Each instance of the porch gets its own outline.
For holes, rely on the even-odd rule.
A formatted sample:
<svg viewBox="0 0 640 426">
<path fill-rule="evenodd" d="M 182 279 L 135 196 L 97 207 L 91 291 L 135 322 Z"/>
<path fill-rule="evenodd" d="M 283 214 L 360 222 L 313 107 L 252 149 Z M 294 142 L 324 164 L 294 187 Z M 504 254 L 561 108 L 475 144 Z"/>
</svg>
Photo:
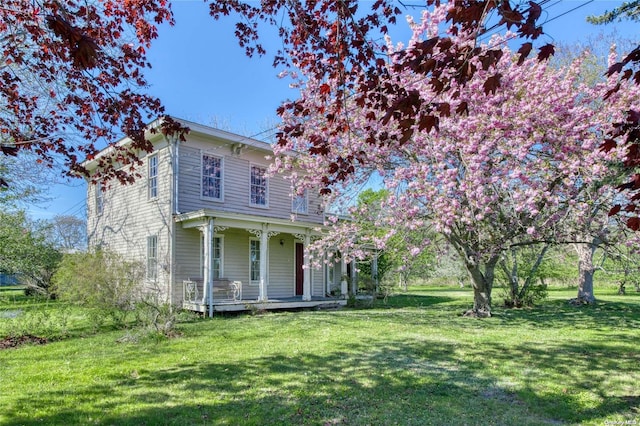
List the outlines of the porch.
<svg viewBox="0 0 640 426">
<path fill-rule="evenodd" d="M 254 300 L 223 300 L 213 301 L 211 307 L 212 312 L 229 312 L 261 310 L 295 309 L 299 308 L 332 309 L 346 306 L 348 300 L 340 298 L 319 297 L 314 296 L 309 300 L 303 300 L 301 295 L 296 297 L 271 299 L 265 302 Z M 191 311 L 209 314 L 209 303 L 183 301 L 183 308 Z"/>
<path fill-rule="evenodd" d="M 342 283 L 343 276 L 355 276 L 355 267 L 341 259 L 326 262 L 321 268 L 312 268 L 307 251 L 312 241 L 321 235 L 317 229 L 317 224 L 208 210 L 201 210 L 178 215 L 175 220 L 182 225 L 176 230 L 179 247 L 176 251 L 175 263 L 179 266 L 172 285 L 174 300 L 181 300 L 184 308 L 212 315 L 214 311 L 223 311 L 261 309 L 283 309 L 307 307 L 311 308 L 345 303 L 348 287 Z"/>
<path fill-rule="evenodd" d="M 346 306 L 346 299 L 342 296 L 333 297 L 323 296 L 312 296 L 308 299 L 303 296 L 279 297 L 262 300 L 251 298 L 243 298 L 242 281 L 233 281 L 223 278 L 213 280 L 211 288 L 207 291 L 202 278 L 192 278 L 183 281 L 183 308 L 189 310 L 210 315 L 214 312 L 220 312 L 287 309 L 304 308 L 328 309 Z M 210 304 L 208 293 L 214 294 Z"/>
</svg>

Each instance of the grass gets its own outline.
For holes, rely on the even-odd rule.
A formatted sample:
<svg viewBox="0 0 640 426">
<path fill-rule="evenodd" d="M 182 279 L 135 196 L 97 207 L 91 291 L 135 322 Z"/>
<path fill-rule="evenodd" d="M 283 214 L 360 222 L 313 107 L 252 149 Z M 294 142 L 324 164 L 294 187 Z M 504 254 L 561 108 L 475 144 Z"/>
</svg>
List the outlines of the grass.
<svg viewBox="0 0 640 426">
<path fill-rule="evenodd" d="M 68 332 L 56 342 L 0 351 L 0 424 L 209 425 L 215 424 L 404 425 L 539 425 L 640 423 L 640 295 L 615 296 L 613 288 L 600 291 L 598 305 L 575 308 L 566 303 L 576 290 L 551 290 L 549 300 L 536 309 L 510 310 L 496 309 L 493 319 L 476 320 L 459 316 L 472 303 L 469 289 L 414 287 L 408 293 L 390 297 L 387 304 L 372 308 L 224 316 L 179 324 L 181 337 L 167 340 L 147 340 L 137 343 L 117 343 L 124 331 L 107 329 L 95 334 L 84 325 L 78 312 L 69 313 Z M 0 310 L 29 301 L 18 298 L 11 302 L 0 292 Z M 0 315 L 0 336 L 5 329 Z"/>
</svg>

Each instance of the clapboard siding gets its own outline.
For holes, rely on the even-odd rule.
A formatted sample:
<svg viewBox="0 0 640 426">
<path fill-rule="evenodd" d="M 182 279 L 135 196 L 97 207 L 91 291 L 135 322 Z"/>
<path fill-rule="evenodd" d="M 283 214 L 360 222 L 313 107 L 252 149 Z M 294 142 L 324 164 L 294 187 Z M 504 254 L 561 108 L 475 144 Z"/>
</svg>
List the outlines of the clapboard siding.
<svg viewBox="0 0 640 426">
<path fill-rule="evenodd" d="M 106 183 L 107 188 L 103 193 L 103 211 L 99 214 L 96 209 L 96 185 L 88 185 L 87 198 L 87 215 L 88 239 L 90 247 L 98 247 L 125 255 L 128 259 L 146 264 L 147 248 L 147 237 L 157 235 L 158 254 L 157 280 L 145 284 L 156 287 L 165 293 L 169 287 L 171 256 L 170 235 L 172 218 L 170 198 L 171 184 L 170 179 L 163 179 L 162 176 L 171 176 L 171 165 L 169 149 L 165 144 L 159 144 L 154 152 L 141 158 L 142 164 L 138 169 L 141 175 L 133 184 L 125 185 L 115 182 Z M 151 155 L 158 156 L 158 197 L 149 200 L 147 174 L 148 160 Z"/>
<path fill-rule="evenodd" d="M 183 296 L 183 281 L 192 278 L 198 278 L 202 277 L 201 243 L 202 236 L 198 229 L 184 229 L 178 224 L 175 229 L 176 234 L 174 251 L 175 249 L 174 279 L 173 294 L 174 300 L 182 300 Z"/>
<path fill-rule="evenodd" d="M 295 247 L 293 243 L 293 237 L 290 235 L 282 234 L 271 238 L 269 242 L 269 276 L 268 295 L 271 298 L 286 297 L 291 297 L 295 296 Z M 279 244 L 282 239 L 283 245 Z"/>
<path fill-rule="evenodd" d="M 268 204 L 266 208 L 250 205 L 250 169 L 252 164 L 268 168 L 270 163 L 264 158 L 271 152 L 254 149 L 247 149 L 242 151 L 242 155 L 232 155 L 229 146 L 220 141 L 212 140 L 206 141 L 196 138 L 181 145 L 179 149 L 180 154 L 179 165 L 179 211 L 183 213 L 203 209 L 211 209 L 223 212 L 234 212 L 242 214 L 257 215 L 267 218 L 291 219 L 291 191 L 290 182 L 280 175 L 276 175 L 268 177 Z M 201 195 L 201 161 L 203 153 L 221 158 L 223 171 L 222 200 L 207 199 Z M 322 224 L 323 216 L 320 207 L 320 200 L 318 195 L 314 193 L 309 193 L 309 214 L 299 215 L 299 219 L 308 222 Z"/>
</svg>

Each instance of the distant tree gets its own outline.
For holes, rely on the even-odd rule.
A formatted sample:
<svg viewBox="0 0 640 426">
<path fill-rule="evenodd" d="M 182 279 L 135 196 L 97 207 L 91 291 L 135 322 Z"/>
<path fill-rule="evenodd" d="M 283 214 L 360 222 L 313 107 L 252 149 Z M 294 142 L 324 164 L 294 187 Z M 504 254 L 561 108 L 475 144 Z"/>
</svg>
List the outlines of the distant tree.
<svg viewBox="0 0 640 426">
<path fill-rule="evenodd" d="M 617 20 L 628 19 L 634 21 L 640 21 L 640 0 L 635 0 L 633 1 L 624 2 L 619 6 L 598 16 L 592 15 L 587 17 L 587 21 L 593 24 L 608 24 Z"/>
<path fill-rule="evenodd" d="M 56 215 L 51 221 L 51 237 L 56 247 L 65 252 L 80 251 L 86 249 L 87 244 L 86 221 L 76 216 L 68 215 Z"/>
<path fill-rule="evenodd" d="M 506 283 L 505 301 L 505 306 L 510 307 L 516 307 L 531 306 L 535 303 L 546 297 L 546 285 L 540 283 L 539 280 L 541 276 L 541 268 L 550 247 L 550 243 L 545 243 L 533 244 L 525 240 L 525 244 L 521 246 L 517 244 L 513 244 L 509 249 L 504 251 L 498 263 L 500 273 L 496 278 L 503 279 Z"/>
<path fill-rule="evenodd" d="M 37 163 L 35 154 L 23 150 L 19 155 L 12 156 L 0 155 L 0 182 L 4 182 L 5 185 L 0 184 L 0 206 L 5 209 L 10 208 L 21 207 L 46 201 L 50 198 L 47 194 L 48 188 L 57 180 L 48 168 L 43 165 Z"/>
<path fill-rule="evenodd" d="M 351 219 L 358 224 L 360 237 L 358 244 L 366 251 L 367 246 L 372 248 L 369 258 L 375 255 L 377 259 L 377 283 L 381 282 L 389 273 L 394 272 L 400 276 L 401 281 L 400 285 L 406 290 L 410 277 L 419 275 L 426 276 L 434 267 L 435 254 L 433 250 L 421 250 L 417 254 L 414 248 L 424 240 L 424 233 L 429 231 L 424 229 L 416 229 L 405 232 L 398 232 L 388 239 L 383 251 L 376 247 L 376 240 L 383 239 L 389 231 L 388 227 L 382 225 L 384 218 L 394 213 L 385 210 L 388 206 L 387 200 L 391 195 L 390 191 L 383 189 L 375 190 L 368 188 L 358 194 L 356 207 L 350 211 Z M 373 277 L 371 269 L 371 262 L 362 262 L 361 267 L 365 275 Z"/>
<path fill-rule="evenodd" d="M 27 286 L 30 291 L 51 297 L 56 297 L 51 287 L 51 280 L 62 255 L 48 239 L 49 225 L 44 222 L 35 222 L 30 220 L 24 212 L 10 212 L 0 211 L 0 269 L 6 273 L 19 275 L 19 281 Z"/>
</svg>

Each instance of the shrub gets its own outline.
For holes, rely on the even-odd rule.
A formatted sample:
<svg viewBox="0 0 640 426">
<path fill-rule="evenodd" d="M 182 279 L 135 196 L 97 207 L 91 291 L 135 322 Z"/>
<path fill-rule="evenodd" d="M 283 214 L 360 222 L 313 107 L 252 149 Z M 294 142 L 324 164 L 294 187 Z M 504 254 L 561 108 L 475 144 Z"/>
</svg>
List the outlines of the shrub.
<svg viewBox="0 0 640 426">
<path fill-rule="evenodd" d="M 105 314 L 112 319 L 115 325 L 123 326 L 130 320 L 134 318 L 135 303 L 140 300 L 140 284 L 144 276 L 144 268 L 140 262 L 126 260 L 120 255 L 105 251 L 96 251 L 87 253 L 77 253 L 65 255 L 53 278 L 56 291 L 60 298 L 82 305 L 93 310 L 91 317 L 92 324 L 97 327 L 102 326 L 105 319 Z"/>
<path fill-rule="evenodd" d="M 171 337 L 174 333 L 178 313 L 167 302 L 157 283 L 148 283 L 144 288 L 144 265 L 140 262 L 127 260 L 121 255 L 105 251 L 98 251 L 90 253 L 79 253 L 66 255 L 54 277 L 56 289 L 62 299 L 77 303 L 89 308 L 89 318 L 95 329 L 104 325 L 106 319 L 110 318 L 116 326 L 123 327 L 129 324 L 137 326 L 137 331 L 129 336 L 127 340 L 136 340 L 151 335 Z"/>
</svg>

